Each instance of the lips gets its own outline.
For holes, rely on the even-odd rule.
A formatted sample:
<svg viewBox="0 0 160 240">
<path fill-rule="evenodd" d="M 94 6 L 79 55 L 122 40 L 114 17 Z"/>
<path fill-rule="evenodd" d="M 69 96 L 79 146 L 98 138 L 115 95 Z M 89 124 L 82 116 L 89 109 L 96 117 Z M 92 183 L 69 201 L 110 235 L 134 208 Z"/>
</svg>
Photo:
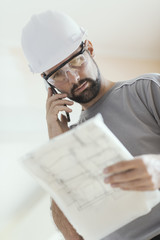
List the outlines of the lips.
<svg viewBox="0 0 160 240">
<path fill-rule="evenodd" d="M 84 82 L 84 83 L 79 86 L 79 87 L 74 90 L 75 93 L 80 92 L 84 90 L 85 90 L 88 85 L 87 81 Z"/>
</svg>

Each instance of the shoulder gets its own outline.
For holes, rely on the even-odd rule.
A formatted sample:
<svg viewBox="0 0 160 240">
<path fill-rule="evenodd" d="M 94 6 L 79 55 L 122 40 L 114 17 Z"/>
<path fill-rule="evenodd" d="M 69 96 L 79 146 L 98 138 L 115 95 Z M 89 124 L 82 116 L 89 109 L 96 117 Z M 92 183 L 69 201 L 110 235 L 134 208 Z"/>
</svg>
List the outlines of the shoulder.
<svg viewBox="0 0 160 240">
<path fill-rule="evenodd" d="M 124 81 L 125 82 L 120 82 L 117 87 L 117 89 L 120 88 L 128 88 L 132 87 L 133 88 L 138 86 L 138 88 L 146 88 L 151 85 L 157 85 L 155 86 L 160 87 L 160 73 L 147 73 L 149 74 L 144 74 L 137 77 L 133 79 Z"/>
<path fill-rule="evenodd" d="M 122 82 L 119 83 L 115 89 L 115 91 L 120 92 L 118 93 L 125 97 L 129 100 L 130 98 L 130 101 L 134 101 L 134 100 L 139 102 L 140 101 L 147 106 L 149 106 L 151 103 L 152 102 L 159 104 L 160 96 L 160 74 L 158 73 L 148 73 L 150 74 L 145 74 L 133 79 Z"/>
</svg>

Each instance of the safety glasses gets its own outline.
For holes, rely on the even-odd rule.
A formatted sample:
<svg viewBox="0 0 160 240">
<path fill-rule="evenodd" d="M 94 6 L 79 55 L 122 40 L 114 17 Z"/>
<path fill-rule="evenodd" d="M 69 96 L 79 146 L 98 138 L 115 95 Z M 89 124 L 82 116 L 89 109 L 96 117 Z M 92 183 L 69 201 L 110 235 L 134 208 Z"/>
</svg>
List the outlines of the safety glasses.
<svg viewBox="0 0 160 240">
<path fill-rule="evenodd" d="M 76 70 L 81 68 L 86 62 L 86 58 L 84 54 L 85 50 L 86 50 L 85 46 L 86 45 L 82 42 L 80 46 L 81 47 L 80 51 L 75 54 L 60 65 L 55 69 L 52 71 L 47 75 L 44 72 L 42 75 L 44 79 L 48 82 L 53 85 L 56 83 L 62 83 L 66 81 L 67 81 L 67 72 L 70 71 L 75 74 L 76 74 Z"/>
</svg>

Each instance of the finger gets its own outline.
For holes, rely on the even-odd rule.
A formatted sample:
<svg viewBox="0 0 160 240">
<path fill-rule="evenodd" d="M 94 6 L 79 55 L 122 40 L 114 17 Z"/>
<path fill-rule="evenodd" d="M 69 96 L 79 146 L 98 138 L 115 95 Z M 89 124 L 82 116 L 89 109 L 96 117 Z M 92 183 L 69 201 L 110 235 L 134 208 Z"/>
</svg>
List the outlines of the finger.
<svg viewBox="0 0 160 240">
<path fill-rule="evenodd" d="M 47 99 L 49 99 L 52 95 L 52 91 L 50 87 L 48 89 L 48 94 Z"/>
<path fill-rule="evenodd" d="M 56 106 L 52 109 L 51 107 L 49 111 L 49 112 L 54 113 L 52 114 L 59 115 L 57 114 L 61 111 L 64 111 L 69 113 L 72 112 L 72 109 L 71 109 L 66 106 L 62 106 L 64 105 L 60 106 Z"/>
<path fill-rule="evenodd" d="M 53 106 L 62 105 L 73 105 L 73 103 L 75 102 L 71 101 L 65 99 L 60 100 L 52 101 L 51 100 L 51 104 L 50 104 L 53 108 Z"/>
<path fill-rule="evenodd" d="M 131 181 L 118 183 L 111 184 L 112 187 L 124 188 L 133 189 L 145 187 L 148 187 L 148 189 L 151 188 L 153 188 L 153 184 L 151 182 L 149 178 L 148 179 L 144 178 L 145 179 L 139 179 Z"/>
<path fill-rule="evenodd" d="M 147 176 L 146 173 L 147 172 L 144 172 L 140 169 L 133 169 L 135 170 L 131 170 L 119 173 L 109 176 L 104 179 L 105 183 L 109 183 L 111 184 L 113 183 L 126 182 L 142 178 L 145 178 Z"/>
<path fill-rule="evenodd" d="M 46 108 L 47 114 L 50 110 L 51 109 L 52 109 L 57 106 L 62 106 L 71 105 L 69 106 L 73 105 L 73 102 L 66 100 L 56 100 L 58 101 L 53 101 L 49 104 L 47 104 Z"/>
<path fill-rule="evenodd" d="M 64 111 L 69 113 L 72 112 L 72 109 L 71 109 L 66 106 L 62 106 L 64 105 L 60 106 L 57 106 L 52 109 L 53 108 L 50 108 L 46 115 L 46 119 L 50 119 L 58 121 L 56 120 L 58 120 L 58 116 L 59 112 Z"/>
<path fill-rule="evenodd" d="M 64 100 L 65 101 L 61 100 L 57 100 L 59 101 L 52 102 L 50 106 L 51 111 L 55 108 L 63 107 L 67 108 L 66 107 L 69 109 L 70 109 L 67 105 L 66 103 L 65 105 L 66 101 Z M 68 103 L 68 105 L 72 105 L 72 103 Z"/>
<path fill-rule="evenodd" d="M 62 105 L 65 104 L 70 105 L 71 102 L 73 105 L 74 102 L 63 98 L 67 97 L 66 96 L 66 94 L 55 94 L 57 95 L 52 95 L 51 97 L 47 99 L 46 106 L 47 108 L 50 107 L 50 104 L 51 106 L 52 102 L 61 101 L 65 101 L 61 103 Z"/>
<path fill-rule="evenodd" d="M 56 100 L 57 99 L 61 99 L 67 97 L 67 95 L 68 94 L 64 93 L 53 94 L 51 88 L 48 88 L 48 96 L 47 100 L 51 98 L 52 98 Z"/>
<path fill-rule="evenodd" d="M 46 104 L 46 108 L 49 108 L 52 103 L 53 102 L 59 100 L 61 100 L 66 97 L 66 94 L 55 94 L 57 95 L 53 95 L 48 98 L 47 99 Z"/>
<path fill-rule="evenodd" d="M 66 116 L 63 114 L 61 114 L 61 120 L 63 124 L 67 125 L 68 121 Z"/>
<path fill-rule="evenodd" d="M 128 161 L 122 161 L 107 167 L 108 168 L 105 168 L 103 172 L 108 174 L 109 173 L 114 174 L 112 173 L 117 173 L 133 169 L 137 168 L 137 160 L 132 160 Z"/>
</svg>

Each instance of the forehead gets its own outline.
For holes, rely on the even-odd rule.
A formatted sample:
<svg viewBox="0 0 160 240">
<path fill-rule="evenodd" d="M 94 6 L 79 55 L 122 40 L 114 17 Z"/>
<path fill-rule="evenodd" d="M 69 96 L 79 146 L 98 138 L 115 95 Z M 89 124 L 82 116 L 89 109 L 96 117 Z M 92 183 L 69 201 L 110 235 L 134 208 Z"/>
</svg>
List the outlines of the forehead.
<svg viewBox="0 0 160 240">
<path fill-rule="evenodd" d="M 47 74 L 48 74 L 62 64 L 73 56 L 79 51 L 80 51 L 81 47 L 79 46 L 74 52 L 62 61 L 56 65 L 44 72 Z"/>
</svg>

